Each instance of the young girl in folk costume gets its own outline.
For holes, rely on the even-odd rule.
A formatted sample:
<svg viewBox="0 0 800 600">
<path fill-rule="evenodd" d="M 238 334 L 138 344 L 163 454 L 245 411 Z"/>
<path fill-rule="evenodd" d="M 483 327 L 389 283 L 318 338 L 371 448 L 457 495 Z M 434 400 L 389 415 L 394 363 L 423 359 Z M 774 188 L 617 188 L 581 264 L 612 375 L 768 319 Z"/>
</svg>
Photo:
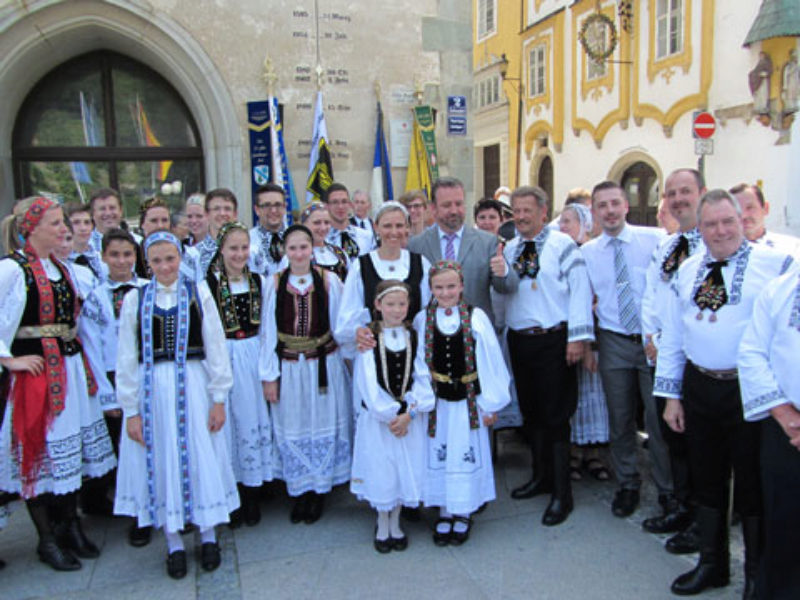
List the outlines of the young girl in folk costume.
<svg viewBox="0 0 800 600">
<path fill-rule="evenodd" d="M 401 506 L 415 507 L 420 503 L 425 463 L 425 422 L 420 414 L 432 410 L 434 402 L 424 350 L 415 331 L 405 321 L 409 305 L 410 287 L 399 280 L 385 280 L 376 285 L 374 307 L 382 315 L 381 320 L 372 324 L 377 343 L 375 348 L 357 355 L 354 364 L 354 382 L 364 405 L 357 422 L 350 490 L 360 499 L 367 500 L 378 513 L 374 544 L 376 550 L 381 553 L 407 548 L 407 539 L 400 526 Z"/>
<path fill-rule="evenodd" d="M 493 471 L 487 427 L 495 422 L 497 412 L 509 402 L 509 377 L 492 324 L 482 310 L 470 306 L 462 300 L 463 282 L 460 264 L 454 261 L 439 261 L 430 269 L 429 280 L 433 299 L 424 312 L 420 312 L 415 319 L 414 328 L 424 340 L 425 360 L 430 372 L 436 397 L 436 409 L 429 414 L 426 480 L 423 495 L 424 505 L 441 507 L 433 538 L 437 545 L 460 545 L 468 539 L 471 523 L 471 514 L 483 504 L 495 498 Z"/>
<path fill-rule="evenodd" d="M 214 300 L 205 284 L 197 286 L 179 273 L 181 243 L 171 232 L 159 231 L 149 235 L 143 243 L 145 255 L 154 277 L 145 287 L 129 291 L 122 304 L 116 378 L 118 400 L 123 410 L 127 435 L 122 436 L 114 513 L 136 517 L 140 526 L 164 527 L 168 544 L 167 573 L 174 578 L 182 578 L 187 573 L 186 554 L 179 531 L 191 522 L 199 528 L 201 539 L 201 566 L 206 570 L 216 569 L 221 561 L 213 526 L 228 521 L 228 515 L 240 505 L 224 434 L 218 433 L 225 422 L 225 402 L 233 381 L 222 327 Z"/>
<path fill-rule="evenodd" d="M 350 260 L 345 252 L 340 248 L 326 241 L 331 225 L 330 219 L 326 205 L 320 202 L 312 202 L 301 212 L 301 223 L 311 231 L 313 236 L 313 253 L 312 264 L 335 273 L 343 282 L 347 275 Z"/>
<path fill-rule="evenodd" d="M 338 348 L 330 332 L 337 317 L 342 284 L 339 279 L 324 269 L 311 266 L 312 234 L 304 225 L 292 225 L 286 230 L 284 241 L 289 267 L 271 278 L 266 289 L 268 362 L 266 366 L 264 392 L 272 407 L 273 426 L 280 464 L 275 476 L 285 481 L 289 495 L 297 498 L 290 521 L 312 523 L 319 519 L 323 511 L 324 497 L 334 486 L 348 481 L 350 477 L 352 427 L 351 382 Z"/>
<path fill-rule="evenodd" d="M 229 417 L 225 431 L 229 441 L 233 468 L 239 489 L 241 508 L 231 515 L 231 527 L 239 527 L 243 521 L 250 527 L 260 522 L 259 494 L 262 483 L 273 480 L 273 465 L 274 461 L 271 420 L 267 404 L 264 400 L 259 368 L 263 360 L 260 355 L 266 352 L 264 291 L 266 287 L 266 278 L 249 270 L 250 236 L 247 227 L 238 221 L 222 225 L 217 236 L 218 247 L 217 272 L 208 274 L 206 280 L 217 307 L 224 330 L 235 382 L 228 396 Z"/>
<path fill-rule="evenodd" d="M 54 201 L 41 197 L 21 200 L 2 224 L 9 253 L 0 264 L 0 365 L 11 373 L 10 392 L 0 435 L 0 490 L 22 494 L 39 536 L 38 554 L 41 560 L 57 570 L 76 570 L 82 566 L 77 558 L 96 558 L 100 551 L 84 536 L 77 514 L 77 493 L 83 476 L 100 477 L 114 467 L 116 461 L 99 405 L 93 397 L 96 387 L 91 371 L 86 367 L 80 341 L 76 336 L 76 322 L 79 311 L 78 294 L 67 269 L 52 254 L 67 233 L 62 210 Z"/>
<path fill-rule="evenodd" d="M 377 317 L 374 307 L 374 297 L 377 284 L 382 280 L 397 279 L 410 285 L 409 318 L 413 319 L 418 312 L 429 303 L 430 291 L 425 275 L 430 267 L 428 260 L 420 255 L 406 250 L 409 231 L 409 218 L 405 207 L 398 202 L 389 201 L 383 204 L 376 214 L 374 229 L 380 240 L 380 247 L 358 258 L 354 263 L 345 282 L 341 313 L 335 332 L 338 341 L 350 348 L 355 341 L 362 347 L 374 347 L 374 339 L 366 325 Z"/>
</svg>

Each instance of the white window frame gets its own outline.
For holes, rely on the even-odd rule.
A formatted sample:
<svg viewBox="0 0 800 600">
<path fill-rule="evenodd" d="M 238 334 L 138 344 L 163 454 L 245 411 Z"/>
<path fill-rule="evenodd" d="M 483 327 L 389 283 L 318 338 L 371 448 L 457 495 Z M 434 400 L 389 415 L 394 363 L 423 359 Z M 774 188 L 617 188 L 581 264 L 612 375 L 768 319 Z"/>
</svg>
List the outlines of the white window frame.
<svg viewBox="0 0 800 600">
<path fill-rule="evenodd" d="M 477 40 L 480 41 L 496 33 L 497 27 L 497 0 L 476 0 Z"/>
<path fill-rule="evenodd" d="M 663 59 L 673 55 L 679 54 L 683 51 L 684 43 L 684 18 L 683 13 L 685 0 L 656 0 L 656 60 Z M 674 42 L 675 47 L 671 48 Z"/>
<path fill-rule="evenodd" d="M 545 95 L 547 91 L 547 63 L 548 59 L 547 52 L 547 44 L 543 43 L 534 46 L 530 49 L 528 57 L 528 81 L 529 97 L 535 97 Z"/>
</svg>

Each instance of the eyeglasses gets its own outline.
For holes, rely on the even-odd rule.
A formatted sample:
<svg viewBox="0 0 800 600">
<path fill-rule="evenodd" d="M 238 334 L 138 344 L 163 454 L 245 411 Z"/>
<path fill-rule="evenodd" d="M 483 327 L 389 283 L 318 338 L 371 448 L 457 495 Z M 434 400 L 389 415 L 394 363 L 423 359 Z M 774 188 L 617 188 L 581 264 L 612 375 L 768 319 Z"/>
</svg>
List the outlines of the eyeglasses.
<svg viewBox="0 0 800 600">
<path fill-rule="evenodd" d="M 282 203 L 265 203 L 263 204 L 257 204 L 257 208 L 259 208 L 269 210 L 276 210 L 280 209 L 285 205 Z"/>
<path fill-rule="evenodd" d="M 408 211 L 409 210 L 415 210 L 424 209 L 425 205 L 422 203 L 412 203 L 407 206 Z"/>
</svg>

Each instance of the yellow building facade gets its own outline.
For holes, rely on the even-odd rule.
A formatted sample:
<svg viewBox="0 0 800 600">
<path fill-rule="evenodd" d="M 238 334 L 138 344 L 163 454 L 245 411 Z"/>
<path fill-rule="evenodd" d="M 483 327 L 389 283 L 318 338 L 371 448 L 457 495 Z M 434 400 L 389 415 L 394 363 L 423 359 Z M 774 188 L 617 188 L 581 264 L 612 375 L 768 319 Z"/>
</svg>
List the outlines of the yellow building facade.
<svg viewBox="0 0 800 600">
<path fill-rule="evenodd" d="M 620 182 L 631 197 L 631 222 L 653 225 L 665 175 L 679 167 L 694 167 L 703 170 L 709 187 L 729 188 L 742 181 L 761 184 L 772 207 L 768 224 L 771 229 L 800 232 L 800 205 L 794 197 L 800 184 L 797 121 L 796 58 L 799 29 L 779 16 L 786 5 L 779 0 L 721 2 L 714 0 L 474 0 L 475 159 L 475 190 L 490 196 L 495 180 L 507 186 L 537 184 L 549 192 L 556 213 L 572 187 L 590 187 L 606 178 Z M 713 137 L 697 142 L 693 126 L 697 111 L 709 111 L 717 120 Z M 494 104 L 481 94 L 480 82 L 495 76 L 499 78 L 500 96 Z"/>
</svg>

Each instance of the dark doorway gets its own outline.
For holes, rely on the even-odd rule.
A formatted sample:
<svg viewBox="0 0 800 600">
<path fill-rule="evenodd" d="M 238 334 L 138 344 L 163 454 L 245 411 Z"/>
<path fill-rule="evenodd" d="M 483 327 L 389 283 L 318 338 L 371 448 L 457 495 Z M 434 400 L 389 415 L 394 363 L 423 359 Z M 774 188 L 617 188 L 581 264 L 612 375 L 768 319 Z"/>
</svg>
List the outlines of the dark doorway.
<svg viewBox="0 0 800 600">
<path fill-rule="evenodd" d="M 656 215 L 660 193 L 660 187 L 657 175 L 654 169 L 646 163 L 639 161 L 627 168 L 622 176 L 621 185 L 628 195 L 630 207 L 627 221 L 632 224 L 653 226 L 657 225 Z"/>
<path fill-rule="evenodd" d="M 483 148 L 483 197 L 493 198 L 494 193 L 501 184 L 500 179 L 500 144 L 494 144 Z"/>
<path fill-rule="evenodd" d="M 545 156 L 541 162 L 538 170 L 537 181 L 537 185 L 543 189 L 547 194 L 549 200 L 548 205 L 548 214 L 552 216 L 554 203 L 553 194 L 553 166 L 551 158 L 549 156 Z"/>
</svg>

